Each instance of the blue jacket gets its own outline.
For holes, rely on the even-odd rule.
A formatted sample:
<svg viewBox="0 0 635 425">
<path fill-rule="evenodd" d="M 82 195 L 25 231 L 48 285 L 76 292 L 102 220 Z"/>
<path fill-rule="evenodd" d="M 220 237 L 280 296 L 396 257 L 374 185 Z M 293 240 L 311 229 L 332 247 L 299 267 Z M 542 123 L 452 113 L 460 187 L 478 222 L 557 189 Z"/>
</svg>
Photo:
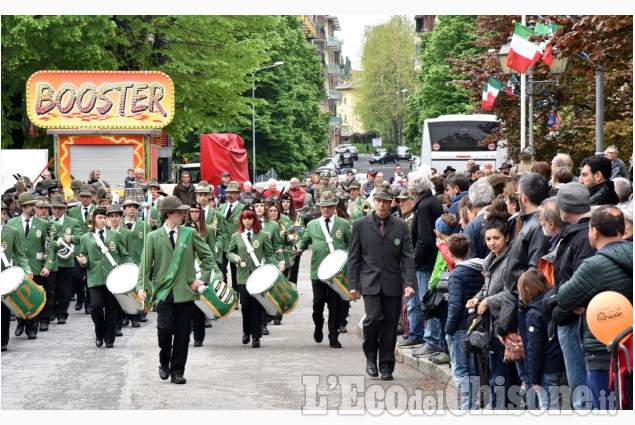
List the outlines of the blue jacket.
<svg viewBox="0 0 635 425">
<path fill-rule="evenodd" d="M 468 300 L 472 299 L 480 291 L 484 284 L 484 278 L 482 274 L 483 259 L 472 259 L 456 265 L 450 276 L 448 294 L 449 294 L 448 307 L 448 315 L 444 332 L 448 335 L 454 335 L 456 331 L 463 330 L 467 330 L 467 321 L 469 314 L 465 306 Z"/>
<path fill-rule="evenodd" d="M 529 382 L 532 384 L 540 384 L 542 379 L 542 374 L 561 372 L 565 371 L 565 365 L 562 351 L 557 338 L 549 340 L 547 328 L 548 322 L 541 312 L 543 299 L 545 293 L 543 293 L 529 303 L 525 318 L 526 322 L 526 330 L 527 338 L 525 348 L 525 365 Z"/>
<path fill-rule="evenodd" d="M 225 191 L 227 187 L 226 185 L 225 187 L 222 183 L 217 186 L 216 185 L 215 192 L 216 196 L 220 203 L 225 203 L 226 201 L 226 193 Z"/>
<path fill-rule="evenodd" d="M 462 198 L 468 195 L 470 191 L 466 190 L 466 191 L 461 192 L 450 199 L 451 202 L 448 208 L 448 214 L 454 214 L 457 220 L 457 225 L 454 229 L 453 233 L 460 233 L 461 227 L 458 221 L 460 220 L 459 207 Z"/>
<path fill-rule="evenodd" d="M 471 248 L 467 259 L 476 258 L 485 259 L 491 251 L 487 246 L 483 232 L 483 226 L 485 215 L 485 211 L 482 214 L 478 215 L 471 221 L 467 224 L 463 232 L 464 235 L 469 238 L 470 243 L 469 248 Z"/>
</svg>

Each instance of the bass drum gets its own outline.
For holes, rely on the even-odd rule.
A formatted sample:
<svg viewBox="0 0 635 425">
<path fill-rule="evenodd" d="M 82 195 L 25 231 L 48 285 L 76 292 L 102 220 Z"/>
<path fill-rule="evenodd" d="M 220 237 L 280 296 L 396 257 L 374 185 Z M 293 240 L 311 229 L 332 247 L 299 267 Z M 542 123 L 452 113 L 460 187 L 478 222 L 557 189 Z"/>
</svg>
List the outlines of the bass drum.
<svg viewBox="0 0 635 425">
<path fill-rule="evenodd" d="M 268 315 L 278 315 L 287 314 L 294 309 L 298 301 L 299 297 L 297 289 L 293 283 L 289 282 L 276 266 L 270 264 L 266 264 L 257 268 L 250 276 L 246 283 L 247 290 L 263 307 Z"/>
<path fill-rule="evenodd" d="M 24 319 L 30 319 L 38 315 L 45 305 L 46 301 L 46 294 L 42 287 L 36 284 L 22 268 L 17 266 L 12 266 L 2 271 L 0 278 L 0 297 L 3 304 L 17 317 Z"/>
<path fill-rule="evenodd" d="M 151 297 L 148 292 L 145 302 L 138 297 L 136 289 L 139 271 L 139 267 L 135 264 L 131 263 L 127 263 L 115 267 L 109 274 L 107 278 L 106 285 L 108 289 L 114 296 L 117 300 L 126 314 L 140 314 L 147 311 L 151 306 L 148 304 Z"/>
</svg>

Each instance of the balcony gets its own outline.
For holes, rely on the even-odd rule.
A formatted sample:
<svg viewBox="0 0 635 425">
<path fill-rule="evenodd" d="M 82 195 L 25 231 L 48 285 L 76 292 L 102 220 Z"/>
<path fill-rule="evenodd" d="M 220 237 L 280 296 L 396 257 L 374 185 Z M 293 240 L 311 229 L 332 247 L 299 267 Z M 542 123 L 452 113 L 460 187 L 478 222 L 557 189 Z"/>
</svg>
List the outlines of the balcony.
<svg viewBox="0 0 635 425">
<path fill-rule="evenodd" d="M 328 98 L 332 100 L 338 101 L 342 99 L 340 91 L 336 90 L 329 90 L 328 94 Z"/>
<path fill-rule="evenodd" d="M 302 31 L 306 38 L 313 38 L 317 35 L 317 31 L 314 24 L 310 18 L 306 15 L 302 15 L 298 18 L 301 20 L 302 24 Z"/>
<path fill-rule="evenodd" d="M 334 63 L 332 63 L 327 65 L 327 72 L 330 74 L 334 74 L 337 76 L 341 75 L 342 69 L 341 71 L 341 67 L 338 64 Z"/>
<path fill-rule="evenodd" d="M 315 28 L 316 32 L 314 38 L 314 42 L 322 43 L 324 42 L 326 37 L 325 34 L 324 23 L 315 23 Z"/>
<path fill-rule="evenodd" d="M 341 117 L 331 117 L 329 122 L 330 126 L 340 126 L 341 124 Z"/>
<path fill-rule="evenodd" d="M 341 51 L 341 43 L 338 39 L 338 38 L 334 36 L 330 36 L 328 39 L 327 43 L 327 47 L 334 50 L 335 51 Z"/>
</svg>

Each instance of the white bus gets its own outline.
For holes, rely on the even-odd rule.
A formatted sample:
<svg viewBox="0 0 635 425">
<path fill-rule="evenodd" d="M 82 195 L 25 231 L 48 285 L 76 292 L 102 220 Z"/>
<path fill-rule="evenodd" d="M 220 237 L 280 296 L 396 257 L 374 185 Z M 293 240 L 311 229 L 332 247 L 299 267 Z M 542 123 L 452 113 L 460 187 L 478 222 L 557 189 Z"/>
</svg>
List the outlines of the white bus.
<svg viewBox="0 0 635 425">
<path fill-rule="evenodd" d="M 479 147 L 479 143 L 495 130 L 501 123 L 494 115 L 480 114 L 473 115 L 446 115 L 431 119 L 425 120 L 423 128 L 421 154 L 421 163 L 429 165 L 440 173 L 449 165 L 459 171 L 464 170 L 467 161 L 471 159 L 481 166 L 487 162 L 492 163 L 494 169 L 498 169 L 507 159 L 506 141 L 502 141 Z"/>
</svg>

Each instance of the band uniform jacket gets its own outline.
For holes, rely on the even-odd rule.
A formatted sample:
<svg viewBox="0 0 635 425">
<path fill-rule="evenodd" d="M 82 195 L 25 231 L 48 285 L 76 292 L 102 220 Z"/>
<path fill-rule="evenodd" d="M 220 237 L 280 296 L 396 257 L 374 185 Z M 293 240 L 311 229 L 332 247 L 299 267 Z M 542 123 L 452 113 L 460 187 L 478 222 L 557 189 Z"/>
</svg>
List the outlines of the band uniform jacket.
<svg viewBox="0 0 635 425">
<path fill-rule="evenodd" d="M 146 228 L 146 235 L 153 231 L 146 222 L 136 218 L 133 225 L 131 230 L 132 234 L 132 238 L 134 243 L 134 252 L 129 254 L 134 258 L 136 264 L 140 264 L 144 243 L 144 225 Z M 121 226 L 127 229 L 125 218 L 122 218 L 120 226 Z"/>
<path fill-rule="evenodd" d="M 25 243 L 24 234 L 19 232 L 18 230 L 5 224 L 2 226 L 1 239 L 2 240 L 1 245 L 4 253 L 9 263 L 13 258 L 13 266 L 18 266 L 25 270 L 28 274 L 31 270 L 28 259 L 25 253 L 24 248 Z M 0 270 L 4 270 L 5 268 L 4 262 L 0 260 Z"/>
<path fill-rule="evenodd" d="M 223 239 L 223 250 L 226 254 L 228 252 L 231 238 L 233 234 L 237 232 L 239 227 L 239 218 L 242 211 L 245 205 L 239 202 L 233 210 L 229 218 L 226 217 L 227 208 L 229 208 L 230 203 L 225 203 L 220 205 L 218 210 L 223 217 L 226 218 L 225 226 L 225 233 Z"/>
<path fill-rule="evenodd" d="M 82 204 L 77 206 L 69 209 L 67 215 L 72 218 L 76 219 L 80 224 L 82 231 L 81 235 L 82 235 L 88 232 L 89 228 L 84 219 L 83 212 L 84 212 Z M 88 216 L 87 220 L 91 218 L 93 210 L 95 209 L 95 206 L 91 203 L 88 208 Z"/>
<path fill-rule="evenodd" d="M 81 245 L 80 252 L 87 260 L 87 264 L 80 263 L 80 267 L 87 268 L 87 286 L 90 288 L 105 285 L 109 274 L 116 266 L 112 266 L 107 256 L 103 254 L 96 241 L 93 233 L 90 232 L 83 235 L 80 242 Z M 114 261 L 119 265 L 134 262 L 124 247 L 122 235 L 118 232 L 105 228 L 105 241 L 104 245 L 108 250 Z"/>
<path fill-rule="evenodd" d="M 34 275 L 39 275 L 44 267 L 52 271 L 56 266 L 55 257 L 56 259 L 56 253 L 52 246 L 56 243 L 50 242 L 51 249 L 45 265 L 43 258 L 47 234 L 47 226 L 46 221 L 34 216 L 31 219 L 28 236 L 25 237 L 24 247 L 24 251 L 29 263 L 29 266 Z M 24 235 L 24 229 L 21 216 L 17 216 L 9 220 L 6 225 L 13 228 Z M 52 226 L 52 231 L 55 229 Z"/>
<path fill-rule="evenodd" d="M 307 249 L 309 245 L 312 245 L 312 252 L 310 274 L 310 278 L 315 280 L 319 279 L 317 273 L 320 265 L 324 259 L 330 252 L 319 219 L 315 219 L 308 223 L 301 239 L 296 245 L 302 251 Z M 351 239 L 351 224 L 346 220 L 340 217 L 333 216 L 335 222 L 331 225 L 330 234 L 333 239 L 333 248 L 348 251 Z"/>
<path fill-rule="evenodd" d="M 149 285 L 150 273 L 154 262 L 153 276 L 151 284 L 153 293 L 158 294 L 165 285 L 164 281 L 171 264 L 174 252 L 168 235 L 164 226 L 147 235 L 145 249 L 142 253 L 136 291 L 143 289 Z M 196 273 L 194 262 L 197 256 L 200 260 L 201 275 L 200 279 L 204 282 L 210 282 L 211 278 L 212 263 L 214 258 L 206 242 L 194 230 L 190 246 L 186 254 L 172 289 L 174 303 L 179 303 L 200 300 L 199 293 L 191 290 L 190 286 L 196 279 Z M 179 224 L 178 228 L 177 245 L 184 226 Z M 155 301 L 163 301 L 167 294 L 163 298 Z"/>
<path fill-rule="evenodd" d="M 209 231 L 213 232 L 215 240 L 215 249 L 213 251 L 218 261 L 222 260 L 222 254 L 224 251 L 224 241 L 232 235 L 227 235 L 227 222 L 223 214 L 209 205 L 205 217 L 205 221 Z M 211 245 L 209 249 L 212 249 Z"/>
<path fill-rule="evenodd" d="M 140 259 L 135 254 L 135 248 L 133 234 L 131 230 L 127 229 L 125 225 L 120 224 L 119 229 L 117 231 L 121 234 L 122 238 L 123 245 L 126 250 L 133 261 L 136 265 L 140 265 Z"/>
<path fill-rule="evenodd" d="M 406 222 L 389 215 L 385 220 L 385 233 L 382 237 L 374 219 L 374 214 L 369 214 L 353 223 L 348 263 L 348 276 L 349 290 L 358 290 L 363 295 L 376 295 L 381 292 L 388 296 L 402 296 L 404 286 L 414 288 L 417 283 L 414 265 L 414 257 L 410 233 Z"/>
<path fill-rule="evenodd" d="M 241 267 L 239 263 L 237 266 L 237 280 L 239 285 L 245 285 L 250 275 L 256 270 L 256 266 L 248 252 L 245 244 L 240 233 L 237 232 L 232 235 L 227 256 L 228 260 L 235 264 L 235 258 L 237 254 L 240 257 L 241 261 L 245 263 L 246 267 Z M 254 249 L 254 253 L 261 265 L 264 263 L 277 266 L 278 263 L 274 253 L 271 236 L 268 232 L 262 230 L 257 233 L 253 233 L 251 244 Z"/>
<path fill-rule="evenodd" d="M 74 245 L 75 251 L 68 259 L 57 258 L 58 263 L 58 267 L 65 267 L 70 268 L 74 267 L 74 257 L 79 251 L 80 245 L 80 241 L 82 234 L 82 225 L 75 219 L 66 215 L 60 229 L 58 231 L 58 238 L 60 237 L 64 238 L 64 234 L 70 236 L 72 245 Z M 63 246 L 59 246 L 60 250 Z"/>
</svg>

